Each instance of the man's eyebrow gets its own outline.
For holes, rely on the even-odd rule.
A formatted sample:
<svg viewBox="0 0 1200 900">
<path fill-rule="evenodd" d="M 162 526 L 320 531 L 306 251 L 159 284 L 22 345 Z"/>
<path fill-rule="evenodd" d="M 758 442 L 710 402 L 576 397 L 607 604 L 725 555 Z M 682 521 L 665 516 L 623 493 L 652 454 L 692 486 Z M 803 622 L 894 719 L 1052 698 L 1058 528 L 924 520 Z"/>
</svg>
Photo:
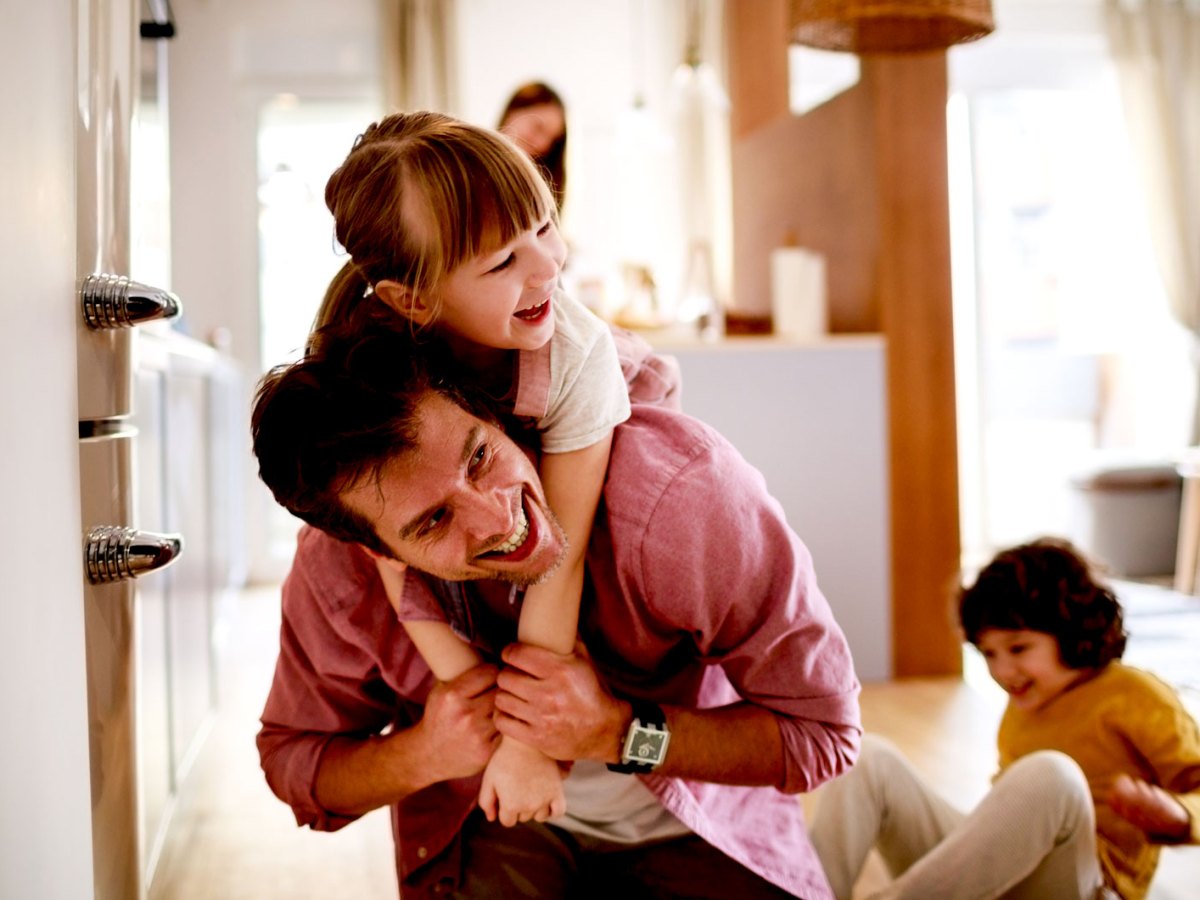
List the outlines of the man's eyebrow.
<svg viewBox="0 0 1200 900">
<path fill-rule="evenodd" d="M 402 540 L 409 540 L 427 519 L 444 504 L 438 502 L 420 512 L 399 530 L 398 537 Z M 465 467 L 472 456 L 484 430 L 482 423 L 476 423 L 469 431 L 463 445 L 459 463 L 461 467 Z"/>
</svg>

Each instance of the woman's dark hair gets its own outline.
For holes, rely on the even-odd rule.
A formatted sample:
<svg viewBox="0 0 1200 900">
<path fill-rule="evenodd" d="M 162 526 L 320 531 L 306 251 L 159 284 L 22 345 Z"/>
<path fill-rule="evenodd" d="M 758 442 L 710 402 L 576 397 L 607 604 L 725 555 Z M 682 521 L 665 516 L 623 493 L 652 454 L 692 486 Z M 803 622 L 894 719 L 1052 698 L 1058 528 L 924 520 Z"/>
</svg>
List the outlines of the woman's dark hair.
<svg viewBox="0 0 1200 900">
<path fill-rule="evenodd" d="M 565 105 L 560 95 L 548 85 L 542 82 L 530 82 L 519 87 L 510 98 L 499 118 L 498 127 L 502 130 L 513 113 L 526 108 L 543 105 L 555 105 L 563 114 L 563 132 L 545 153 L 532 161 L 543 170 L 558 209 L 561 213 L 566 191 L 567 177 L 566 167 L 567 133 Z"/>
<path fill-rule="evenodd" d="M 1095 575 L 1085 556 L 1066 540 L 1046 537 L 999 552 L 979 574 L 974 584 L 959 591 L 959 619 L 967 640 L 977 646 L 982 632 L 989 629 L 1029 630 L 1050 634 L 1057 639 L 1063 664 L 1071 668 L 1101 667 L 1123 655 L 1127 639 L 1121 606 L 1112 589 Z"/>
</svg>

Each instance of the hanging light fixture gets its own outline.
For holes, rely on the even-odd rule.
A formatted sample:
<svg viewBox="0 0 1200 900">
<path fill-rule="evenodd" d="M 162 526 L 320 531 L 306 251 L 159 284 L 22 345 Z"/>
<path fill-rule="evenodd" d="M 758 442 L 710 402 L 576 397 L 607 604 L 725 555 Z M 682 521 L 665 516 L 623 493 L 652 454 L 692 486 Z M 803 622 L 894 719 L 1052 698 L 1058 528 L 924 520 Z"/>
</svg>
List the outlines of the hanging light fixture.
<svg viewBox="0 0 1200 900">
<path fill-rule="evenodd" d="M 995 30 L 990 0 L 790 0 L 790 37 L 793 42 L 815 48 L 864 54 L 932 51 L 980 38 Z"/>
</svg>

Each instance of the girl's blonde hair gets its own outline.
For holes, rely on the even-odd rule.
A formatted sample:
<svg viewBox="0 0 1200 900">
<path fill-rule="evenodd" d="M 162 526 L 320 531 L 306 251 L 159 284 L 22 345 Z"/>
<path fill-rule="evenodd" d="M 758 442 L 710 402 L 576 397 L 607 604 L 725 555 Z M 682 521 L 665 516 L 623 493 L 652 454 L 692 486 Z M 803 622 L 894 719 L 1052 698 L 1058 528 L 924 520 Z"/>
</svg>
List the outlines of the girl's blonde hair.
<svg viewBox="0 0 1200 900">
<path fill-rule="evenodd" d="M 361 318 L 393 318 L 396 314 L 368 295 L 368 289 L 385 278 L 400 283 L 431 304 L 437 303 L 432 293 L 441 280 L 467 260 L 504 245 L 555 212 L 555 203 L 548 185 L 524 153 L 504 135 L 436 112 L 395 113 L 371 125 L 358 137 L 346 159 L 326 183 L 325 200 L 335 220 L 336 238 L 351 257 L 329 285 L 312 329 L 350 323 Z"/>
</svg>

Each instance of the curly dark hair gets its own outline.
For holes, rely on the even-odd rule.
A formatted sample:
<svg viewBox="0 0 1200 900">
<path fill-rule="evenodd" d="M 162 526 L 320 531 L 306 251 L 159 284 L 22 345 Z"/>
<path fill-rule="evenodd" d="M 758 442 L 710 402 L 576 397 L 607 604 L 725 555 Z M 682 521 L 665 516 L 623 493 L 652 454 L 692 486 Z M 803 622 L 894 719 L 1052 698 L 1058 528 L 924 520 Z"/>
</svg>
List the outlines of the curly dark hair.
<svg viewBox="0 0 1200 900">
<path fill-rule="evenodd" d="M 959 590 L 959 619 L 967 640 L 977 646 L 982 632 L 989 629 L 1030 630 L 1055 636 L 1063 664 L 1071 668 L 1097 668 L 1122 657 L 1127 639 L 1121 605 L 1112 589 L 1099 578 L 1083 554 L 1067 540 L 1047 537 L 1001 551 L 982 569 L 973 585 Z"/>
</svg>

